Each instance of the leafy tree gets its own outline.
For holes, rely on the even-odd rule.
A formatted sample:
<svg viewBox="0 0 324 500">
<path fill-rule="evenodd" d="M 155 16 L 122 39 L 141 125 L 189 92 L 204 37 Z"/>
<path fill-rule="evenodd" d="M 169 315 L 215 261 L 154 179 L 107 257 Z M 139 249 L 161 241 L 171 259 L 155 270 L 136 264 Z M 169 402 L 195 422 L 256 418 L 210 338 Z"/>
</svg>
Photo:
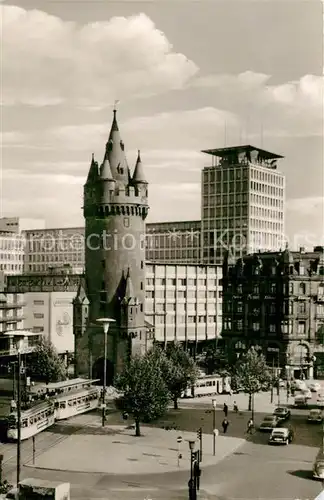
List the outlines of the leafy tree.
<svg viewBox="0 0 324 500">
<path fill-rule="evenodd" d="M 199 370 L 195 362 L 188 353 L 182 348 L 181 344 L 177 342 L 168 344 L 165 355 L 166 355 L 166 361 L 163 366 L 164 377 L 168 388 L 171 394 L 174 405 L 174 409 L 178 409 L 178 400 L 181 396 L 182 392 L 187 388 L 188 384 L 193 385 L 198 377 L 199 374 Z"/>
<path fill-rule="evenodd" d="M 249 411 L 252 407 L 252 396 L 256 393 L 260 391 L 265 384 L 269 384 L 271 380 L 271 374 L 266 363 L 266 360 L 263 354 L 259 354 L 256 349 L 253 347 L 239 358 L 235 366 L 232 375 L 233 387 L 242 387 L 249 396 Z"/>
<path fill-rule="evenodd" d="M 228 358 L 225 354 L 221 349 L 215 347 L 215 345 L 209 345 L 205 350 L 202 357 L 202 361 L 201 366 L 205 370 L 207 374 L 212 374 L 217 373 L 221 374 L 225 376 L 229 374 L 229 367 Z"/>
<path fill-rule="evenodd" d="M 124 393 L 123 396 L 116 400 L 117 407 L 122 410 L 133 416 L 135 422 L 136 436 L 140 436 L 140 423 L 151 421 L 160 417 L 166 412 L 170 398 L 170 394 L 164 381 L 160 364 L 154 363 L 153 355 L 135 356 L 125 367 L 121 374 L 117 376 L 114 382 L 114 387 Z"/>
<path fill-rule="evenodd" d="M 37 345 L 35 350 L 29 358 L 27 369 L 33 380 L 44 381 L 47 383 L 65 380 L 66 376 L 66 368 L 63 360 L 59 356 L 53 344 L 48 340 L 42 337 Z"/>
</svg>

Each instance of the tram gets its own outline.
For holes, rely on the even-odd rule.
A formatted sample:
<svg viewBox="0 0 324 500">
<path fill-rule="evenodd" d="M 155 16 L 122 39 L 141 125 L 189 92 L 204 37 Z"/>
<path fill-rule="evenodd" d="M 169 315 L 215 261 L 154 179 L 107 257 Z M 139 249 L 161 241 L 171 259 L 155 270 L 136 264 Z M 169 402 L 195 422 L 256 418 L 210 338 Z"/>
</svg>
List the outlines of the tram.
<svg viewBox="0 0 324 500">
<path fill-rule="evenodd" d="M 55 412 L 55 420 L 63 420 L 82 413 L 96 409 L 98 407 L 100 396 L 99 389 L 94 387 L 82 390 L 56 396 L 54 404 Z"/>
<path fill-rule="evenodd" d="M 54 403 L 50 400 L 45 402 L 36 404 L 36 405 L 26 410 L 22 410 L 21 415 L 21 440 L 25 440 L 39 433 L 54 424 L 55 418 Z M 7 436 L 8 440 L 18 440 L 17 417 L 17 412 L 11 412 L 8 418 L 8 425 Z"/>
<path fill-rule="evenodd" d="M 47 384 L 37 385 L 30 388 L 30 394 L 32 397 L 41 398 L 47 395 L 50 397 L 52 396 L 54 397 L 59 394 L 67 394 L 67 393 L 90 388 L 94 383 L 99 382 L 99 379 L 92 379 L 76 378 L 60 382 L 56 382 Z"/>
<path fill-rule="evenodd" d="M 230 393 L 231 389 L 230 384 L 230 377 L 222 377 L 218 375 L 206 375 L 198 378 L 195 383 L 193 388 L 189 385 L 182 395 L 183 398 L 190 398 L 193 394 L 195 398 L 196 397 L 209 396 L 213 396 L 219 394 Z"/>
</svg>

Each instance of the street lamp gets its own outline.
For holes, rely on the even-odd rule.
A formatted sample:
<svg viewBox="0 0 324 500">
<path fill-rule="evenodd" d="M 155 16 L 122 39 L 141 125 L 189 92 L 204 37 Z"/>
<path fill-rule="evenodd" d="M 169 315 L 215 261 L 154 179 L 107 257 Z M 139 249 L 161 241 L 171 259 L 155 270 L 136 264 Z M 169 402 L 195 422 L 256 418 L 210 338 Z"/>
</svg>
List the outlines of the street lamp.
<svg viewBox="0 0 324 500">
<path fill-rule="evenodd" d="M 213 413 L 213 456 L 215 456 L 216 446 L 216 435 L 215 431 L 216 427 L 216 411 L 217 401 L 216 399 L 212 399 Z"/>
<path fill-rule="evenodd" d="M 17 487 L 20 481 L 21 458 L 21 385 L 20 381 L 21 369 L 21 355 L 20 350 L 18 350 L 17 375 L 17 471 L 16 469 L 17 475 Z"/>
<path fill-rule="evenodd" d="M 189 490 L 189 497 L 192 498 L 192 493 L 194 489 L 193 467 L 193 454 L 195 446 L 195 440 L 188 440 L 189 447 L 190 451 L 190 471 Z"/>
<path fill-rule="evenodd" d="M 104 363 L 103 384 L 102 409 L 102 427 L 106 426 L 105 425 L 105 420 L 106 414 L 105 410 L 106 404 L 105 405 L 106 385 L 106 378 L 107 374 L 106 372 L 107 368 L 106 363 L 107 365 L 107 336 L 110 324 L 111 323 L 115 322 L 115 320 L 110 318 L 98 318 L 97 321 L 98 323 L 102 324 L 104 332 Z"/>
</svg>

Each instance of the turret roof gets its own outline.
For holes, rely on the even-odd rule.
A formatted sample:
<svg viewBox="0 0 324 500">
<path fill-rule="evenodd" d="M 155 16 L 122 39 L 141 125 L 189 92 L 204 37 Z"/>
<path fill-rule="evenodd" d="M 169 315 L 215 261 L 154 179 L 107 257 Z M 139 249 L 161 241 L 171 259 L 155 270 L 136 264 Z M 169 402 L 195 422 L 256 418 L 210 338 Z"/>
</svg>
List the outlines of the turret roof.
<svg viewBox="0 0 324 500">
<path fill-rule="evenodd" d="M 92 153 L 92 158 L 88 174 L 87 181 L 87 182 L 91 182 L 92 181 L 97 180 L 98 176 L 98 164 L 95 160 L 94 155 L 94 153 Z"/>
<path fill-rule="evenodd" d="M 111 170 L 109 161 L 106 154 L 104 161 L 100 168 L 100 178 L 104 180 L 109 180 L 114 181 L 114 179 Z"/>
<path fill-rule="evenodd" d="M 143 167 L 140 154 L 140 150 L 138 150 L 138 155 L 134 172 L 133 177 L 132 179 L 133 183 L 143 183 L 147 184 L 147 182 L 145 178 Z"/>
<path fill-rule="evenodd" d="M 128 183 L 128 167 L 126 158 L 124 150 L 124 144 L 121 138 L 117 121 L 116 115 L 117 111 L 114 109 L 114 114 L 108 141 L 106 147 L 105 159 L 108 159 L 110 166 L 112 175 L 115 180 L 121 179 L 126 183 Z"/>
<path fill-rule="evenodd" d="M 86 294 L 84 286 L 83 279 L 81 278 L 79 282 L 77 293 L 74 299 L 73 298 L 73 303 L 75 304 L 80 303 L 78 304 L 88 303 L 88 299 Z"/>
</svg>

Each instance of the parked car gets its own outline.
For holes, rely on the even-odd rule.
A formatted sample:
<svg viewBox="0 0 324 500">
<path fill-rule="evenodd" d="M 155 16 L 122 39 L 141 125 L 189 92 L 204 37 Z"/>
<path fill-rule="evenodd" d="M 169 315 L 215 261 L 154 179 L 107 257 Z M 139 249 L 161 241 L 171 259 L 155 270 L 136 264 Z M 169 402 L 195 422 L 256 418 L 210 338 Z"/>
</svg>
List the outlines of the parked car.
<svg viewBox="0 0 324 500">
<path fill-rule="evenodd" d="M 312 399 L 312 395 L 311 391 L 307 388 L 303 390 L 301 390 L 299 394 L 303 396 L 307 399 Z"/>
<path fill-rule="evenodd" d="M 294 404 L 297 407 L 304 408 L 308 406 L 308 400 L 304 395 L 300 394 L 296 396 L 295 395 Z"/>
<path fill-rule="evenodd" d="M 316 457 L 313 467 L 313 478 L 315 479 L 319 479 L 323 480 L 324 478 L 324 454 L 322 449 L 320 449 Z"/>
<path fill-rule="evenodd" d="M 317 382 L 313 382 L 308 384 L 308 387 L 311 392 L 318 392 L 316 393 L 320 392 L 321 388 L 321 384 Z"/>
<path fill-rule="evenodd" d="M 293 438 L 293 434 L 291 430 L 287 428 L 276 428 L 272 430 L 268 443 L 269 444 L 282 444 L 287 445 L 291 443 Z"/>
<path fill-rule="evenodd" d="M 305 382 L 306 381 L 298 380 L 299 379 L 292 381 L 291 386 L 292 389 L 296 391 L 305 390 L 307 390 L 307 386 Z"/>
<path fill-rule="evenodd" d="M 279 422 L 283 422 L 289 419 L 291 415 L 291 414 L 290 410 L 286 407 L 277 407 L 272 414 L 278 418 Z"/>
<path fill-rule="evenodd" d="M 324 395 L 323 393 L 319 393 L 317 396 L 317 405 L 322 407 L 323 406 L 324 408 Z"/>
<path fill-rule="evenodd" d="M 318 409 L 312 409 L 309 414 L 307 420 L 308 423 L 322 423 L 323 420 L 322 411 Z"/>
<path fill-rule="evenodd" d="M 260 424 L 259 429 L 261 431 L 265 431 L 267 432 L 271 431 L 278 426 L 279 420 L 277 416 L 273 415 L 268 415 L 266 417 L 265 415 L 263 422 Z"/>
</svg>

